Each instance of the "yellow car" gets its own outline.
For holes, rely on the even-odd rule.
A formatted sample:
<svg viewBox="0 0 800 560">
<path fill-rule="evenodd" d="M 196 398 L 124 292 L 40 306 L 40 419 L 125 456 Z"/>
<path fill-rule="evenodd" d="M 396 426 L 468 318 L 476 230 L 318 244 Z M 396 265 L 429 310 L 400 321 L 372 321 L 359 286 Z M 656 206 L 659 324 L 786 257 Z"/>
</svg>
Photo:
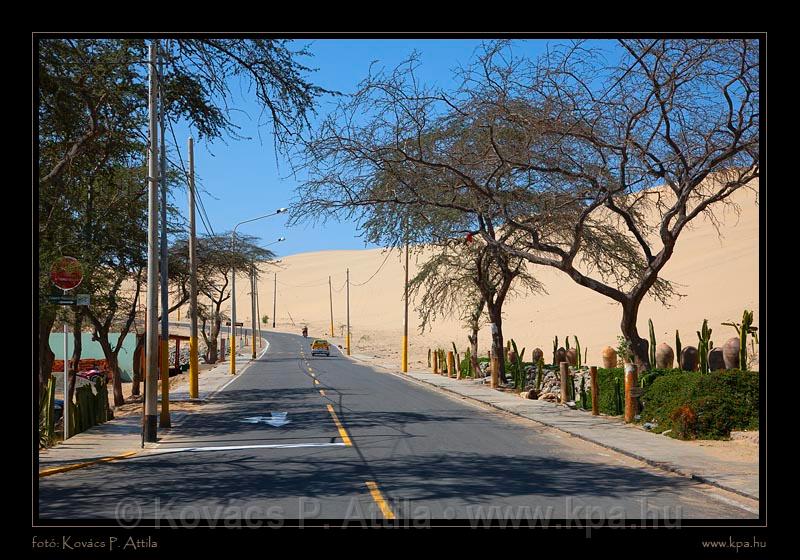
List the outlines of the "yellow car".
<svg viewBox="0 0 800 560">
<path fill-rule="evenodd" d="M 311 355 L 320 354 L 330 357 L 330 347 L 328 341 L 323 339 L 315 339 L 311 345 Z"/>
</svg>

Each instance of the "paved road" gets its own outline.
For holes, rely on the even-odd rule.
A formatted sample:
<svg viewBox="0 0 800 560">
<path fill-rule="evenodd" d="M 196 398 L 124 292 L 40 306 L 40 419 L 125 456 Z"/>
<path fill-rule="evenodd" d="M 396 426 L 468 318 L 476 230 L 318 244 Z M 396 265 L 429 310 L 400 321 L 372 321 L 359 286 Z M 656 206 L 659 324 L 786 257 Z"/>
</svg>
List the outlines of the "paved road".
<svg viewBox="0 0 800 560">
<path fill-rule="evenodd" d="M 40 479 L 40 517 L 45 518 L 147 518 L 195 520 L 199 517 L 220 523 L 239 516 L 245 519 L 384 519 L 525 518 L 692 518 L 709 519 L 758 517 L 695 482 L 651 468 L 600 447 L 529 422 L 473 406 L 392 375 L 356 363 L 335 352 L 330 358 L 309 356 L 308 341 L 297 335 L 269 333 L 270 350 L 208 403 L 163 436 L 158 446 L 134 458 Z"/>
</svg>

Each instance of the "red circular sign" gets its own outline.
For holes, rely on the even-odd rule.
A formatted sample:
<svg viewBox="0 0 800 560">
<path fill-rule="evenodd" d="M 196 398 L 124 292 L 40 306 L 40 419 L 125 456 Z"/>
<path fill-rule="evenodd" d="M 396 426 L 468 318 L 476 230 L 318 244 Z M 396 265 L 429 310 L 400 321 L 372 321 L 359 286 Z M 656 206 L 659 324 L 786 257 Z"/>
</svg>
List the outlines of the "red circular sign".
<svg viewBox="0 0 800 560">
<path fill-rule="evenodd" d="M 78 260 L 72 257 L 62 257 L 55 262 L 51 267 L 50 276 L 51 280 L 55 286 L 64 290 L 72 289 L 78 286 L 82 281 L 83 274 L 81 266 Z"/>
</svg>

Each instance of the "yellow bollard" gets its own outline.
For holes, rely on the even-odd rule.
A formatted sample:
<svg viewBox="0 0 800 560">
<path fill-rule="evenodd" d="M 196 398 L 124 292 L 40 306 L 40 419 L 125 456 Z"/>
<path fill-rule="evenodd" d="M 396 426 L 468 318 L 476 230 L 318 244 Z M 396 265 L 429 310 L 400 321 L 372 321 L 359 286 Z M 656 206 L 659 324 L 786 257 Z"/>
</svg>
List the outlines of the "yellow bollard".
<svg viewBox="0 0 800 560">
<path fill-rule="evenodd" d="M 190 387 L 189 389 L 190 393 L 190 398 L 198 398 L 199 390 L 199 379 L 198 374 L 199 370 L 198 349 L 197 339 L 194 337 L 190 337 Z"/>
</svg>

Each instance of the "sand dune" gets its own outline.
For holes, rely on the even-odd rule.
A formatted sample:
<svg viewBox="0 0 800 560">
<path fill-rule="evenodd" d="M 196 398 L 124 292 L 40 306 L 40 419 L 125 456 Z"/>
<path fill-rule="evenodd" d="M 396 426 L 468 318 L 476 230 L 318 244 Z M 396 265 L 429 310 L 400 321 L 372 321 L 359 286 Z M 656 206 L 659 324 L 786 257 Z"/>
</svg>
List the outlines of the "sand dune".
<svg viewBox="0 0 800 560">
<path fill-rule="evenodd" d="M 346 319 L 345 270 L 350 269 L 350 311 L 353 351 L 399 360 L 403 320 L 403 266 L 399 253 L 374 249 L 305 253 L 285 257 L 279 269 L 264 267 L 259 287 L 260 313 L 272 316 L 273 289 L 277 287 L 277 320 L 279 328 L 299 331 L 302 325 L 308 325 L 311 335 L 329 336 L 330 318 L 328 276 L 332 278 L 335 331 L 338 336 Z M 755 310 L 756 325 L 759 317 L 759 218 L 755 192 L 741 189 L 733 199 L 741 208 L 740 216 L 727 208 L 719 213 L 721 238 L 707 218 L 699 218 L 680 237 L 673 257 L 663 272 L 663 276 L 679 284 L 679 292 L 686 295 L 667 308 L 649 298 L 643 302 L 639 316 L 639 333 L 647 337 L 649 317 L 654 323 L 657 340 L 674 346 L 675 330 L 680 330 L 683 345 L 697 345 L 696 333 L 704 318 L 708 318 L 714 344 L 719 346 L 735 334 L 733 329 L 719 323 L 731 320 L 739 321 L 745 308 Z M 618 304 L 574 283 L 561 272 L 536 266 L 533 273 L 544 282 L 548 294 L 511 299 L 505 306 L 504 331 L 506 338 L 514 338 L 520 348 L 541 347 L 547 357 L 551 355 L 553 337 L 558 335 L 561 346 L 565 336 L 577 335 L 582 348 L 588 348 L 589 364 L 600 364 L 600 349 L 607 345 L 615 346 L 622 312 Z M 425 365 L 428 347 L 450 347 L 453 340 L 461 352 L 467 347 L 466 331 L 457 319 L 438 321 L 429 333 L 421 335 L 417 333 L 418 318 L 412 306 L 410 317 L 410 353 L 413 369 Z M 249 283 L 241 276 L 237 285 L 237 316 L 250 324 Z M 479 347 L 483 355 L 489 348 L 488 327 L 481 331 Z M 412 258 L 411 275 L 417 268 Z"/>
</svg>

